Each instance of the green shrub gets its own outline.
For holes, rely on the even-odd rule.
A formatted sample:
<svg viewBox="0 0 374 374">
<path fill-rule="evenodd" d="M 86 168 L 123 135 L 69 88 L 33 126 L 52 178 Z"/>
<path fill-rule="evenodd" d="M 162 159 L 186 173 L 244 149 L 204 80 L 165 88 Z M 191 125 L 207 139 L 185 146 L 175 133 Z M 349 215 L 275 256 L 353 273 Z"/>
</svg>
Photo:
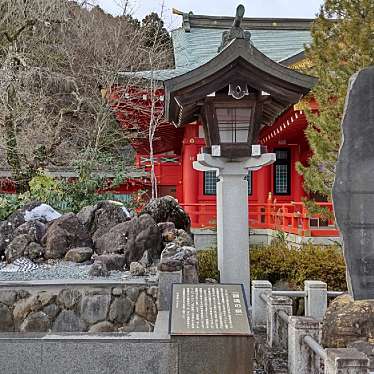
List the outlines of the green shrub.
<svg viewBox="0 0 374 374">
<path fill-rule="evenodd" d="M 197 253 L 199 269 L 199 278 L 200 282 L 204 282 L 205 279 L 209 278 L 219 280 L 219 275 L 217 259 L 217 253 L 216 249 L 209 249 L 198 251 Z"/>
<path fill-rule="evenodd" d="M 4 195 L 0 196 L 0 221 L 3 220 L 7 219 L 7 218 L 10 214 L 21 206 L 23 205 L 23 204 L 20 198 L 16 195 Z"/>
<path fill-rule="evenodd" d="M 289 286 L 296 289 L 303 289 L 305 280 L 320 280 L 326 282 L 330 290 L 346 290 L 345 264 L 341 249 L 337 246 L 318 246 L 310 244 L 306 244 L 299 249 L 288 248 L 286 244 L 281 242 L 276 242 L 268 246 L 258 246 L 252 247 L 250 251 L 251 271 L 251 278 L 259 280 L 268 280 L 273 284 L 280 280 L 288 282 Z M 206 278 L 218 278 L 217 261 L 217 255 L 214 249 L 198 251 L 199 269 L 199 276 L 202 281 Z"/>
<path fill-rule="evenodd" d="M 72 212 L 77 213 L 84 207 L 88 205 L 92 205 L 100 201 L 113 199 L 112 189 L 124 182 L 130 169 L 126 171 L 123 167 L 123 161 L 116 160 L 112 156 L 87 149 L 73 164 L 74 170 L 78 177 L 69 180 L 62 178 L 56 178 L 47 174 L 44 170 L 40 169 L 29 182 L 29 190 L 22 194 L 0 198 L 0 220 L 6 219 L 8 215 L 18 208 L 31 201 L 38 201 L 49 205 L 61 212 Z M 113 177 L 109 178 L 101 173 L 102 170 L 110 171 Z M 132 204 L 131 200 L 128 205 Z"/>
</svg>

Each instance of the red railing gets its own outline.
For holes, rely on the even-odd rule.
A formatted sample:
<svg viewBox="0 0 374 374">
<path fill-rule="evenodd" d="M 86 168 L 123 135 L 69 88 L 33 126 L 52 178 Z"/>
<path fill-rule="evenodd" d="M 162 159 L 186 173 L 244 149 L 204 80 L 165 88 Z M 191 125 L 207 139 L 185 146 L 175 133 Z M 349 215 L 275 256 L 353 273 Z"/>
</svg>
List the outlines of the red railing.
<svg viewBox="0 0 374 374">
<path fill-rule="evenodd" d="M 165 164 L 169 164 L 180 165 L 181 160 L 179 155 L 171 154 L 157 154 L 153 156 L 154 162 L 155 165 Z M 141 155 L 137 154 L 136 157 L 136 165 L 139 167 L 150 167 L 151 165 L 151 160 L 149 156 L 147 155 Z"/>
<path fill-rule="evenodd" d="M 265 203 L 249 203 L 249 218 L 248 216 L 249 227 L 255 229 L 272 229 L 307 237 L 335 237 L 339 236 L 339 232 L 336 227 L 333 219 L 325 219 L 318 215 L 309 213 L 304 202 L 278 203 L 270 199 Z M 193 228 L 211 228 L 216 226 L 216 203 L 199 203 L 197 204 L 181 204 L 191 218 Z M 332 213 L 333 209 L 332 203 L 316 203 L 320 206 Z"/>
</svg>

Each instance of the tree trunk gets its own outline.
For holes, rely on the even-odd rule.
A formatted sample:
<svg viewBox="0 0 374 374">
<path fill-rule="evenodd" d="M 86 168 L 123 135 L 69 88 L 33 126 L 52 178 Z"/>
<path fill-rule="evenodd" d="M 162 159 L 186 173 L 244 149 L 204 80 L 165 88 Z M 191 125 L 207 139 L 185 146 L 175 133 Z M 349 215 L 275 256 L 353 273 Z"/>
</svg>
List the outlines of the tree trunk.
<svg viewBox="0 0 374 374">
<path fill-rule="evenodd" d="M 4 124 L 5 130 L 6 154 L 7 162 L 11 169 L 12 178 L 15 183 L 16 192 L 21 193 L 25 192 L 29 190 L 29 185 L 28 183 L 30 178 L 24 178 L 27 176 L 22 172 L 21 159 L 18 150 L 17 138 L 15 126 L 11 112 L 15 93 L 11 86 L 8 90 L 8 112 L 5 116 Z"/>
</svg>

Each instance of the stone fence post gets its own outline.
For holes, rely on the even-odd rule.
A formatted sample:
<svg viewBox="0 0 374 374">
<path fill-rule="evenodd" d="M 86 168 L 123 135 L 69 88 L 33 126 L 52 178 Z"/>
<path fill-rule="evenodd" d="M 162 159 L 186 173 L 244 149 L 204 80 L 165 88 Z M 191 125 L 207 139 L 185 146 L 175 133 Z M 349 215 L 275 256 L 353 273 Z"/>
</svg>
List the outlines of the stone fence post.
<svg viewBox="0 0 374 374">
<path fill-rule="evenodd" d="M 327 284 L 320 281 L 316 281 L 308 280 L 304 282 L 305 298 L 305 316 L 313 318 L 321 322 L 326 312 L 327 306 Z"/>
<path fill-rule="evenodd" d="M 304 341 L 304 336 L 309 336 L 315 340 L 318 344 L 320 342 L 321 330 L 320 322 L 310 317 L 299 317 L 293 316 L 289 318 L 288 333 L 288 374 L 320 374 L 320 359 L 307 345 Z"/>
<path fill-rule="evenodd" d="M 369 374 L 369 361 L 367 356 L 363 353 L 359 352 L 355 349 L 345 348 L 341 349 L 327 348 L 326 350 L 327 358 L 325 361 L 325 374 Z"/>
<path fill-rule="evenodd" d="M 255 329 L 262 328 L 266 329 L 267 319 L 267 315 L 266 310 L 267 306 L 265 301 L 261 295 L 263 295 L 266 297 L 271 296 L 272 290 L 272 285 L 269 281 L 257 280 L 252 280 L 251 292 L 252 314 L 252 327 Z"/>
<path fill-rule="evenodd" d="M 290 297 L 276 296 L 269 296 L 266 298 L 267 302 L 267 308 L 266 312 L 267 316 L 267 342 L 270 347 L 281 347 L 287 349 L 287 323 L 280 317 L 279 313 L 282 311 L 289 316 L 293 315 L 292 314 L 292 300 Z"/>
</svg>

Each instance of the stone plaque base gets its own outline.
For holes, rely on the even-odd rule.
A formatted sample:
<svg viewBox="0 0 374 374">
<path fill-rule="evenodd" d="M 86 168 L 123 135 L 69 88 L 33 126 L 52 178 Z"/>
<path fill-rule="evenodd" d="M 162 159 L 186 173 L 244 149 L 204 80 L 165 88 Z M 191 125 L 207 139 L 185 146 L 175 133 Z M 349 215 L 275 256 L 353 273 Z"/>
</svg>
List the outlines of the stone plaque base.
<svg viewBox="0 0 374 374">
<path fill-rule="evenodd" d="M 179 374 L 249 374 L 253 372 L 254 350 L 254 340 L 253 336 L 172 336 L 172 341 L 178 342 L 179 350 L 178 364 L 179 366 Z"/>
<path fill-rule="evenodd" d="M 248 374 L 253 371 L 254 351 L 254 339 L 248 322 L 247 307 L 242 285 L 228 284 L 174 284 L 172 292 L 172 306 L 170 316 L 170 332 L 172 341 L 178 343 L 179 350 L 178 365 L 180 374 Z"/>
</svg>

